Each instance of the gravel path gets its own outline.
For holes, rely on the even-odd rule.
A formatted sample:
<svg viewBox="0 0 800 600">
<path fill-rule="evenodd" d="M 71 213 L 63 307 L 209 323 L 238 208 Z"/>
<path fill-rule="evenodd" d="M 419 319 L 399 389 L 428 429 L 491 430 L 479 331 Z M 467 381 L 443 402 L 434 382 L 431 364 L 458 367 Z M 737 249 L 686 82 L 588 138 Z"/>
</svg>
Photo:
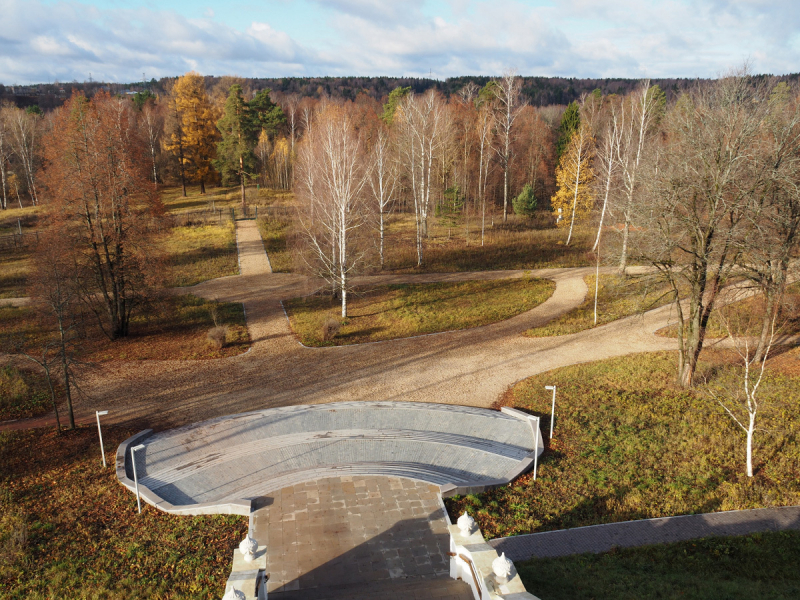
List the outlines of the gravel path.
<svg viewBox="0 0 800 600">
<path fill-rule="evenodd" d="M 205 282 L 183 291 L 207 298 L 243 303 L 253 345 L 249 352 L 235 357 L 205 361 L 152 361 L 104 363 L 83 376 L 83 390 L 87 396 L 78 406 L 79 418 L 96 410 L 110 410 L 107 422 L 134 422 L 158 430 L 240 412 L 282 406 L 356 400 L 393 400 L 433 402 L 489 407 L 508 386 L 526 377 L 562 366 L 633 353 L 677 348 L 674 340 L 653 335 L 669 322 L 669 306 L 577 334 L 546 338 L 527 338 L 519 335 L 523 330 L 544 324 L 581 304 L 587 292 L 583 279 L 594 268 L 528 270 L 532 276 L 552 279 L 557 285 L 552 297 L 532 310 L 497 324 L 465 330 L 370 344 L 310 349 L 301 347 L 290 330 L 280 300 L 311 293 L 321 285 L 315 280 L 298 274 L 272 273 L 254 221 L 237 221 L 241 274 Z M 376 276 L 359 278 L 358 283 L 379 283 L 454 281 L 522 276 L 524 271 L 493 271 L 489 272 Z"/>
</svg>

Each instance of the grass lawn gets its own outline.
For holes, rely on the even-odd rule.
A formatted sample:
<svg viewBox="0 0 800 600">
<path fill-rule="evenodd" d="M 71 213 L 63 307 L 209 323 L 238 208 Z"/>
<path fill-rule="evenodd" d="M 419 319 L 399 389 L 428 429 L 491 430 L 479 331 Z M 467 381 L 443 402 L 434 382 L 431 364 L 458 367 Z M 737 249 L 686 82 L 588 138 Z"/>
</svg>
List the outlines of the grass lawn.
<svg viewBox="0 0 800 600">
<path fill-rule="evenodd" d="M 293 329 L 303 343 L 308 346 L 343 345 L 400 338 L 429 333 L 475 327 L 503 320 L 533 308 L 549 298 L 556 286 L 552 281 L 524 277 L 519 279 L 383 286 L 354 293 L 348 296 L 348 317 L 342 324 L 340 332 L 331 342 L 322 342 L 321 330 L 326 318 L 333 317 L 340 321 L 340 304 L 325 292 L 284 302 Z"/>
<path fill-rule="evenodd" d="M 44 375 L 31 369 L 18 368 L 10 365 L 0 367 L 0 421 L 36 417 L 52 411 L 52 402 L 49 388 Z"/>
<path fill-rule="evenodd" d="M 424 243 L 423 267 L 418 268 L 415 246 L 414 220 L 413 215 L 399 214 L 390 219 L 386 235 L 386 270 L 398 272 L 451 272 L 504 269 L 523 269 L 590 266 L 594 263 L 590 249 L 593 242 L 593 231 L 577 226 L 570 246 L 565 246 L 566 232 L 556 228 L 534 229 L 534 222 L 525 217 L 510 215 L 508 224 L 502 225 L 499 220 L 492 228 L 487 225 L 485 243 L 481 246 L 479 222 L 472 222 L 469 237 L 463 224 L 457 228 L 449 228 L 439 223 L 433 217 L 429 221 L 429 237 Z"/>
<path fill-rule="evenodd" d="M 26 295 L 25 287 L 27 275 L 31 267 L 32 238 L 24 237 L 25 244 L 20 247 L 15 247 L 6 236 L 18 233 L 20 225 L 23 233 L 33 234 L 38 228 L 38 217 L 41 207 L 26 207 L 21 209 L 12 207 L 0 212 L 0 238 L 2 238 L 0 248 L 0 298 L 21 297 Z"/>
<path fill-rule="evenodd" d="M 187 189 L 187 196 L 183 198 L 181 186 L 165 186 L 160 189 L 161 198 L 168 212 L 173 213 L 179 213 L 189 211 L 203 211 L 213 207 L 217 209 L 241 208 L 241 194 L 239 186 L 225 187 L 206 186 L 206 194 L 200 194 L 199 184 L 188 184 Z M 246 189 L 246 196 L 248 204 L 252 206 L 283 205 L 291 205 L 294 200 L 293 192 L 279 190 L 273 190 L 265 188 L 256 189 L 256 185 L 248 185 Z"/>
<path fill-rule="evenodd" d="M 250 341 L 245 322 L 243 305 L 235 303 L 214 303 L 190 295 L 167 297 L 149 306 L 146 311 L 135 316 L 131 324 L 131 334 L 126 338 L 110 341 L 99 331 L 94 321 L 89 320 L 89 335 L 83 346 L 82 361 L 99 362 L 117 360 L 131 360 L 208 359 L 232 356 L 245 352 L 249 347 Z M 33 339 L 42 339 L 41 329 L 32 310 L 28 308 L 0 307 L 0 328 L 5 336 L 26 335 Z M 228 345 L 220 350 L 213 348 L 207 341 L 207 333 L 214 325 L 212 313 L 215 309 L 219 325 L 228 325 Z M 0 338 L 4 347 L 9 343 Z"/>
<path fill-rule="evenodd" d="M 800 377 L 774 365 L 763 383 L 754 454 L 755 476 L 749 481 L 745 474 L 745 436 L 716 402 L 700 390 L 682 390 L 674 384 L 677 358 L 674 352 L 635 355 L 562 368 L 521 381 L 506 394 L 501 402 L 543 416 L 543 431 L 549 431 L 550 395 L 543 386 L 558 385 L 554 439 L 547 441 L 537 480 L 526 474 L 507 486 L 479 495 L 446 500 L 452 519 L 466 510 L 476 518 L 486 538 L 628 520 L 715 511 L 800 504 L 800 416 L 796 410 L 800 396 Z M 706 349 L 702 355 L 699 373 L 719 382 L 730 373 L 735 355 Z"/>
<path fill-rule="evenodd" d="M 601 274 L 598 295 L 598 313 L 597 326 L 594 322 L 594 305 L 595 275 L 586 276 L 585 281 L 589 291 L 585 300 L 578 308 L 543 326 L 526 331 L 524 335 L 531 337 L 541 337 L 565 335 L 575 333 L 598 326 L 663 305 L 672 300 L 670 295 L 664 295 L 669 291 L 668 286 L 646 277 L 611 274 Z"/>
<path fill-rule="evenodd" d="M 789 531 L 720 538 L 712 538 L 632 549 L 622 549 L 599 555 L 590 554 L 550 559 L 536 559 L 516 564 L 520 576 L 530 592 L 548 600 L 638 600 L 644 598 L 695 600 L 720 600 L 736 598 L 783 599 L 789 600 L 800 597 L 800 532 Z"/>
<path fill-rule="evenodd" d="M 141 515 L 137 514 L 135 496 L 117 482 L 113 466 L 116 446 L 135 431 L 105 426 L 103 432 L 109 467 L 103 470 L 100 460 L 96 428 L 86 427 L 57 436 L 52 429 L 0 433 L 0 596 L 10 600 L 57 598 L 97 598 L 130 600 L 149 598 L 192 599 L 221 598 L 231 566 L 233 550 L 246 533 L 247 519 L 239 516 L 209 516 L 197 517 L 169 516 L 145 504 Z"/>
<path fill-rule="evenodd" d="M 239 274 L 235 234 L 235 227 L 230 221 L 221 225 L 204 225 L 175 227 L 161 237 L 158 243 L 168 258 L 168 269 L 165 285 L 169 287 L 181 287 L 194 285 L 203 281 L 220 277 Z"/>
<path fill-rule="evenodd" d="M 288 246 L 288 237 L 291 226 L 291 220 L 285 217 L 271 216 L 266 218 L 259 218 L 258 223 L 259 231 L 262 237 L 264 248 L 268 256 L 273 272 L 292 272 L 293 262 L 292 254 Z"/>
</svg>

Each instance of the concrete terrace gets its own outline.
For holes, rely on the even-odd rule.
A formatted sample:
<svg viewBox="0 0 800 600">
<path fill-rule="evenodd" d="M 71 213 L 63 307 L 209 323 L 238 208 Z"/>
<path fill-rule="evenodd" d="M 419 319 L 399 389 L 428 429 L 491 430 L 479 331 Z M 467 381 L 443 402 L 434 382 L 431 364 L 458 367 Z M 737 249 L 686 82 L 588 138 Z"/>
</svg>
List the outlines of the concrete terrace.
<svg viewBox="0 0 800 600">
<path fill-rule="evenodd" d="M 461 406 L 397 402 L 346 402 L 323 405 L 281 407 L 219 418 L 143 437 L 144 448 L 135 455 L 140 486 L 153 495 L 146 498 L 166 510 L 191 510 L 193 505 L 204 505 L 203 513 L 235 500 L 260 497 L 281 489 L 331 476 L 393 476 L 436 485 L 445 493 L 464 493 L 507 482 L 532 466 L 535 440 L 532 423 L 526 415 L 508 408 L 503 412 Z M 120 459 L 124 464 L 123 482 L 130 486 L 133 477 L 130 451 L 121 446 Z M 544 447 L 539 435 L 539 454 Z"/>
</svg>

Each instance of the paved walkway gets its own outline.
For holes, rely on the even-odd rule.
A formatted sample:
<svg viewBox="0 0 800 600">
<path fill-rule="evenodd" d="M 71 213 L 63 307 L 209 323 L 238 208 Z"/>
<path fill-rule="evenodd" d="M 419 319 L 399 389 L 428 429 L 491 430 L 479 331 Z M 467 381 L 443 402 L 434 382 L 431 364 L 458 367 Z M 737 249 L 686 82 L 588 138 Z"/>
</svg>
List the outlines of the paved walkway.
<svg viewBox="0 0 800 600">
<path fill-rule="evenodd" d="M 259 543 L 267 546 L 268 595 L 283 600 L 303 599 L 384 598 L 465 600 L 472 597 L 469 588 L 465 583 L 449 579 L 449 541 L 444 512 L 438 499 L 436 487 L 402 478 L 368 477 L 337 477 L 317 480 L 281 489 L 270 497 L 270 505 L 256 512 L 254 518 L 254 536 Z"/>
<path fill-rule="evenodd" d="M 762 532 L 788 530 L 800 530 L 800 507 L 781 507 L 775 508 L 744 510 L 639 520 L 538 533 L 496 539 L 488 542 L 499 552 L 503 552 L 514 561 L 588 553 L 606 552 L 616 547 L 635 547 L 675 542 L 714 536 L 734 536 Z"/>
</svg>

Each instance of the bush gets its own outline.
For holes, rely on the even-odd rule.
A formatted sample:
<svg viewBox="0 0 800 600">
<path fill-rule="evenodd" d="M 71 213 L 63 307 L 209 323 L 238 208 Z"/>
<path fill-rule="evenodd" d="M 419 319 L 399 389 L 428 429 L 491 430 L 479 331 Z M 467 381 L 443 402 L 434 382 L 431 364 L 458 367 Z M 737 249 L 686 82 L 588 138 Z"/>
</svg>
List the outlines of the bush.
<svg viewBox="0 0 800 600">
<path fill-rule="evenodd" d="M 323 342 L 327 342 L 332 340 L 339 332 L 341 327 L 341 323 L 336 319 L 332 317 L 327 317 L 322 326 L 322 330 L 321 335 Z"/>
<path fill-rule="evenodd" d="M 513 209 L 515 214 L 530 216 L 534 213 L 537 206 L 537 201 L 533 189 L 530 184 L 525 184 L 520 194 L 512 200 Z"/>
<path fill-rule="evenodd" d="M 221 349 L 225 347 L 227 342 L 228 328 L 227 326 L 215 326 L 208 331 L 207 338 L 210 344 L 216 349 Z"/>
</svg>

